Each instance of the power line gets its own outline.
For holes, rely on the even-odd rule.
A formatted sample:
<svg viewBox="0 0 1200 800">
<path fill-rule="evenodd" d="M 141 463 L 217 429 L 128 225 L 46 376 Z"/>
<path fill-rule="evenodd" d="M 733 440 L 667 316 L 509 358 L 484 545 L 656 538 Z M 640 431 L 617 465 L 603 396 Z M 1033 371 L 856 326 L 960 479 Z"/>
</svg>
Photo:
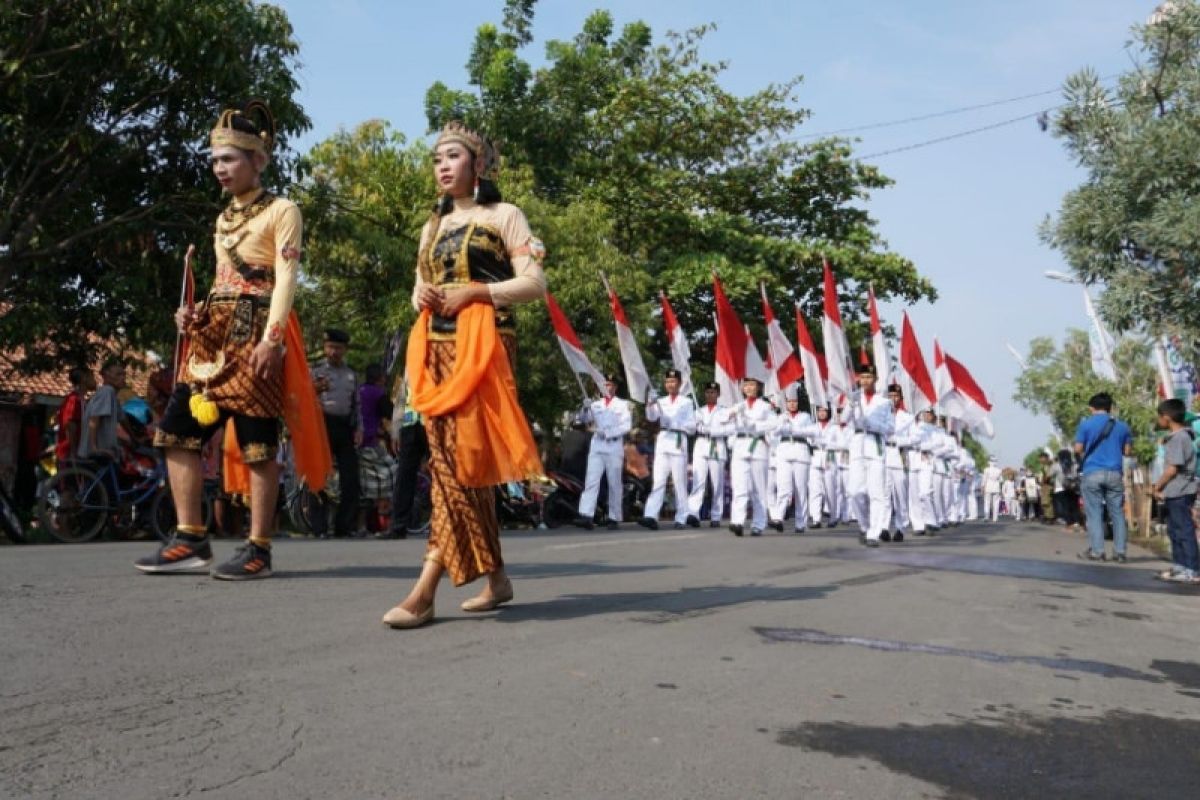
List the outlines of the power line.
<svg viewBox="0 0 1200 800">
<path fill-rule="evenodd" d="M 866 160 L 902 152 L 918 149 L 988 131 L 1038 117 L 1059 107 L 1053 107 L 1046 109 L 983 126 L 912 144 L 860 156 L 853 156 L 858 160 Z"/>
</svg>

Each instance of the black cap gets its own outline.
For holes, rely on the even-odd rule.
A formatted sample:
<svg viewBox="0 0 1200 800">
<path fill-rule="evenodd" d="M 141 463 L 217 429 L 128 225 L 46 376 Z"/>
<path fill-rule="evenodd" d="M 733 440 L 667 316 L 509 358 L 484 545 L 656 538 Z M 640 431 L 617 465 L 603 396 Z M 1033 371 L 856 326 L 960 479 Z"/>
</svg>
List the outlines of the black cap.
<svg viewBox="0 0 1200 800">
<path fill-rule="evenodd" d="M 605 373 L 604 377 L 606 382 L 610 382 L 616 384 L 620 384 L 620 378 L 616 372 Z"/>
<path fill-rule="evenodd" d="M 703 387 L 705 391 L 709 390 L 713 390 L 718 392 L 719 395 L 720 391 L 720 385 L 716 382 L 708 382 Z"/>
<path fill-rule="evenodd" d="M 903 395 L 902 387 L 897 383 L 893 383 L 888 386 L 888 392 Z"/>
<path fill-rule="evenodd" d="M 348 345 L 350 341 L 350 337 L 345 331 L 335 328 L 326 328 L 324 332 L 326 342 L 330 342 Z"/>
<path fill-rule="evenodd" d="M 747 376 L 742 379 L 742 383 L 753 382 L 761 389 L 763 388 L 764 384 L 761 380 L 751 376 Z"/>
<path fill-rule="evenodd" d="M 858 370 L 858 374 L 868 374 L 877 377 L 877 372 L 875 367 L 869 363 L 865 365 L 861 365 Z"/>
<path fill-rule="evenodd" d="M 672 368 L 665 371 L 665 378 L 669 379 L 672 378 L 682 380 L 682 376 L 680 370 Z"/>
</svg>

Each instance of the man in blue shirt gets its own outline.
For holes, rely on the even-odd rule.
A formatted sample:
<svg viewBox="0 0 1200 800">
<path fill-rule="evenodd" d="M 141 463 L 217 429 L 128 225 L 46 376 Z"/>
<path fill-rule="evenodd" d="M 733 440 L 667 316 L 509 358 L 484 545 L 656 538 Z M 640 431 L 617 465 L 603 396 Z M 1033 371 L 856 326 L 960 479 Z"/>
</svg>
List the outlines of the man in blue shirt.
<svg viewBox="0 0 1200 800">
<path fill-rule="evenodd" d="M 1087 520 L 1089 549 L 1079 554 L 1081 559 L 1096 561 L 1105 559 L 1104 538 L 1104 509 L 1107 508 L 1114 534 L 1114 560 L 1121 564 L 1126 561 L 1127 529 L 1123 511 L 1124 489 L 1122 474 L 1123 456 L 1131 454 L 1132 434 L 1127 424 L 1111 416 L 1112 398 L 1108 393 L 1098 393 L 1089 400 L 1091 415 L 1078 426 L 1074 446 L 1075 452 L 1082 458 L 1081 487 Z"/>
</svg>

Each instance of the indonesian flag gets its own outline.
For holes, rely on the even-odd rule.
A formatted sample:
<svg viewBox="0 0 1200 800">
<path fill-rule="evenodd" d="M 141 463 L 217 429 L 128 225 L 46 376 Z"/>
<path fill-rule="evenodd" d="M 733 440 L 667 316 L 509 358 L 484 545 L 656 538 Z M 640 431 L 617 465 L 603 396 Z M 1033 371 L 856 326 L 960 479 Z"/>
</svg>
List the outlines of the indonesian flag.
<svg viewBox="0 0 1200 800">
<path fill-rule="evenodd" d="M 830 395 L 851 396 L 855 385 L 849 345 L 842 324 L 836 287 L 832 271 L 828 261 L 824 260 L 823 266 L 824 276 L 824 314 L 822 320 L 822 327 L 828 372 L 827 387 Z"/>
<path fill-rule="evenodd" d="M 871 339 L 876 372 L 879 386 L 885 390 L 893 382 L 891 372 L 891 358 L 880 322 L 873 287 L 869 287 L 868 292 Z"/>
<path fill-rule="evenodd" d="M 944 362 L 953 387 L 949 404 L 955 407 L 955 414 L 947 414 L 960 420 L 973 431 L 984 434 L 990 438 L 995 434 L 990 418 L 991 405 L 986 396 L 966 367 L 945 353 Z"/>
<path fill-rule="evenodd" d="M 744 329 L 747 341 L 747 348 L 745 358 L 745 377 L 757 379 L 763 383 L 762 392 L 764 396 L 775 396 L 781 394 L 781 387 L 776 378 L 776 374 L 772 366 L 772 360 L 769 353 L 765 361 L 756 345 L 747 325 Z M 741 397 L 740 390 L 738 396 Z"/>
<path fill-rule="evenodd" d="M 781 388 L 786 387 L 800 380 L 804 374 L 804 369 L 796 353 L 795 349 L 788 340 L 768 301 L 764 283 L 760 283 L 764 315 L 768 338 L 768 351 L 773 369 L 773 376 Z"/>
<path fill-rule="evenodd" d="M 825 387 L 824 372 L 820 362 L 819 355 L 812 340 L 811 335 L 802 314 L 800 305 L 796 303 L 795 310 L 797 333 L 798 350 L 807 392 L 813 407 L 828 405 L 828 399 Z"/>
<path fill-rule="evenodd" d="M 690 367 L 690 349 L 685 335 L 680 326 L 667 297 L 666 293 L 660 290 L 663 320 L 669 345 L 673 365 L 680 373 L 682 377 L 680 391 L 684 395 L 692 395 L 693 389 Z"/>
<path fill-rule="evenodd" d="M 937 399 L 937 404 L 944 409 L 944 402 L 954 387 L 945 360 L 943 352 L 936 337 L 934 343 L 934 387 Z"/>
<path fill-rule="evenodd" d="M 599 391 L 604 394 L 605 378 L 590 360 L 584 351 L 582 344 L 563 312 L 551 294 L 547 290 L 546 295 L 547 308 L 556 337 L 565 358 L 574 373 L 585 375 L 591 378 Z"/>
<path fill-rule="evenodd" d="M 651 388 L 651 383 L 631 328 L 624 311 L 616 294 L 612 289 L 603 273 L 601 279 L 607 291 L 614 319 L 619 348 L 631 399 L 644 403 Z"/>
<path fill-rule="evenodd" d="M 744 326 L 730 303 L 715 272 L 713 276 L 714 286 L 716 336 L 714 380 L 720 387 L 720 404 L 731 406 L 736 404 L 741 396 L 740 381 L 746 374 L 746 356 L 748 348 L 753 346 Z"/>
<path fill-rule="evenodd" d="M 913 413 L 918 413 L 933 406 L 936 399 L 936 394 L 917 338 L 906 312 L 903 312 L 900 361 L 896 379 L 903 391 L 905 407 Z"/>
</svg>

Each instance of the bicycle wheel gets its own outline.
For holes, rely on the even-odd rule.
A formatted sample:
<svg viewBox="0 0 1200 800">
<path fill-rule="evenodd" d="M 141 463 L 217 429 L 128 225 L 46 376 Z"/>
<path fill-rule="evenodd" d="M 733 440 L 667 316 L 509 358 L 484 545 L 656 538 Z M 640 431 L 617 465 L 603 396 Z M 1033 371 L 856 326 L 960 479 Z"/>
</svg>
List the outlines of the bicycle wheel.
<svg viewBox="0 0 1200 800">
<path fill-rule="evenodd" d="M 152 500 L 150 514 L 151 526 L 156 536 L 165 543 L 170 540 L 175 531 L 177 523 L 177 515 L 172 494 L 169 488 L 163 487 L 156 494 Z M 204 491 L 201 496 L 201 514 L 202 524 L 207 532 L 210 528 L 213 512 L 212 497 Z"/>
<path fill-rule="evenodd" d="M 286 507 L 287 513 L 296 532 L 308 534 L 314 530 L 313 522 L 317 514 L 325 512 L 317 497 L 317 496 L 303 487 L 299 487 L 289 495 Z"/>
<path fill-rule="evenodd" d="M 16 543 L 24 543 L 26 539 L 23 525 L 6 490 L 0 484 L 0 525 L 9 539 Z"/>
<path fill-rule="evenodd" d="M 42 525 L 56 540 L 66 543 L 78 543 L 93 539 L 104 529 L 110 512 L 109 493 L 103 483 L 93 471 L 81 467 L 71 467 L 48 479 L 49 485 L 39 498 L 38 515 Z"/>
<path fill-rule="evenodd" d="M 554 529 L 570 523 L 576 515 L 576 509 L 579 498 L 573 494 L 569 495 L 561 489 L 557 489 L 545 499 L 542 509 L 542 520 L 547 528 Z"/>
</svg>

